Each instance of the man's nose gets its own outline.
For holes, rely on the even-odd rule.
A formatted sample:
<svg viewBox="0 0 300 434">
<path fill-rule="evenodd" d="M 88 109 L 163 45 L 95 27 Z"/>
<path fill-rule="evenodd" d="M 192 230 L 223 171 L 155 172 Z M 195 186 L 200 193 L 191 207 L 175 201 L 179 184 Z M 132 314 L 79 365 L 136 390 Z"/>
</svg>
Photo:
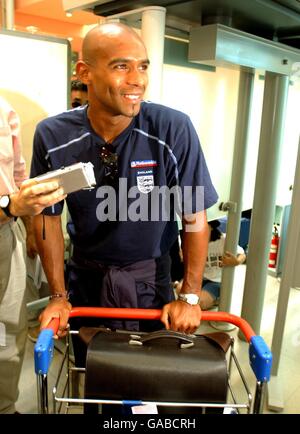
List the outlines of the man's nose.
<svg viewBox="0 0 300 434">
<path fill-rule="evenodd" d="M 142 87 L 146 86 L 148 81 L 148 77 L 147 72 L 139 70 L 138 68 L 133 68 L 128 72 L 127 79 L 128 84 L 129 84 Z"/>
</svg>

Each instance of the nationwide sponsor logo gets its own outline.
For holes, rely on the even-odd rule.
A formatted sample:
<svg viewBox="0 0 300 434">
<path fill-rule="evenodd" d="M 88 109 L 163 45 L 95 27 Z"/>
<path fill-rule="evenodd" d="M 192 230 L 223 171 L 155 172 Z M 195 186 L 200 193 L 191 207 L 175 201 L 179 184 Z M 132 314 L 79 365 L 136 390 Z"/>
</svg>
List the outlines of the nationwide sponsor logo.
<svg viewBox="0 0 300 434">
<path fill-rule="evenodd" d="M 156 167 L 158 165 L 156 160 L 138 160 L 136 161 L 131 161 L 131 168 L 139 168 Z"/>
</svg>

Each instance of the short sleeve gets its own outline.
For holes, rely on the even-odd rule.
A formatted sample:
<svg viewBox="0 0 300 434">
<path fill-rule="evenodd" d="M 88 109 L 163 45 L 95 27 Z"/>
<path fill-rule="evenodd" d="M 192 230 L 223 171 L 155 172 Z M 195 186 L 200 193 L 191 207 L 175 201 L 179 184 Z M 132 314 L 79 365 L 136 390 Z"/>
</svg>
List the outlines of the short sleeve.
<svg viewBox="0 0 300 434">
<path fill-rule="evenodd" d="M 47 149 L 46 140 L 43 134 L 42 128 L 39 124 L 35 132 L 33 144 L 33 153 L 32 157 L 30 173 L 30 177 L 33 178 L 39 175 L 43 174 L 51 170 L 50 160 L 49 162 L 48 158 L 48 154 Z M 64 200 L 52 206 L 45 208 L 43 214 L 51 216 L 52 215 L 59 215 L 63 212 Z"/>
</svg>

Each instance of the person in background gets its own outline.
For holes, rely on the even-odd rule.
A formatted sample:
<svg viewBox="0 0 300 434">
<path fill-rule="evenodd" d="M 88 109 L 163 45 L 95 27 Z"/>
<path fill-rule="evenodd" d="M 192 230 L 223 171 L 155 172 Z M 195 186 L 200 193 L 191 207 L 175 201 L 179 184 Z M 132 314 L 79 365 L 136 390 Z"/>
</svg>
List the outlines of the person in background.
<svg viewBox="0 0 300 434">
<path fill-rule="evenodd" d="M 215 220 L 208 222 L 210 229 L 210 242 L 209 240 L 207 259 L 203 275 L 202 288 L 200 300 L 201 309 L 206 310 L 210 309 L 218 304 L 218 299 L 219 301 L 222 275 L 222 267 L 233 267 L 242 264 L 246 261 L 246 256 L 242 247 L 238 246 L 236 254 L 228 251 L 224 252 L 225 240 L 225 234 L 219 230 L 220 222 Z M 178 282 L 175 282 L 174 288 L 177 293 L 181 290 L 182 281 Z"/>
<path fill-rule="evenodd" d="M 38 214 L 47 206 L 52 205 L 65 197 L 57 182 L 53 182 L 37 184 L 36 180 L 28 180 L 25 168 L 25 162 L 21 154 L 20 122 L 16 113 L 7 101 L 0 97 L 0 414 L 16 412 L 15 404 L 18 397 L 18 386 L 27 335 L 27 317 L 25 297 L 26 281 L 26 252 L 31 257 L 36 254 L 36 248 L 31 216 Z M 26 242 L 24 238 L 17 217 L 22 218 L 26 228 Z"/>
<path fill-rule="evenodd" d="M 87 91 L 87 86 L 79 80 L 72 80 L 71 85 L 71 107 L 74 108 L 87 104 L 88 100 Z"/>
</svg>

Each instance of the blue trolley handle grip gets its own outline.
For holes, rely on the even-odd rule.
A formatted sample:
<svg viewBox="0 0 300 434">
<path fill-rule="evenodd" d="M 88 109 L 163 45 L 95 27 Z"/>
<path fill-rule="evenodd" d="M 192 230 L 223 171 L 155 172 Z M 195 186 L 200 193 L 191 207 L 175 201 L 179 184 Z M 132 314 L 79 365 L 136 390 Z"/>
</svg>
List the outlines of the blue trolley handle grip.
<svg viewBox="0 0 300 434">
<path fill-rule="evenodd" d="M 256 377 L 257 381 L 262 382 L 268 382 L 271 376 L 272 362 L 272 353 L 263 338 L 259 334 L 251 337 L 249 344 L 249 362 L 252 369 Z"/>
<path fill-rule="evenodd" d="M 57 332 L 59 324 L 59 318 L 53 318 L 46 328 L 42 329 L 39 335 L 36 343 L 34 349 L 34 353 L 35 373 L 38 374 L 44 375 L 48 373 L 51 362 L 53 357 L 53 353 L 54 345 L 53 337 Z"/>
</svg>

